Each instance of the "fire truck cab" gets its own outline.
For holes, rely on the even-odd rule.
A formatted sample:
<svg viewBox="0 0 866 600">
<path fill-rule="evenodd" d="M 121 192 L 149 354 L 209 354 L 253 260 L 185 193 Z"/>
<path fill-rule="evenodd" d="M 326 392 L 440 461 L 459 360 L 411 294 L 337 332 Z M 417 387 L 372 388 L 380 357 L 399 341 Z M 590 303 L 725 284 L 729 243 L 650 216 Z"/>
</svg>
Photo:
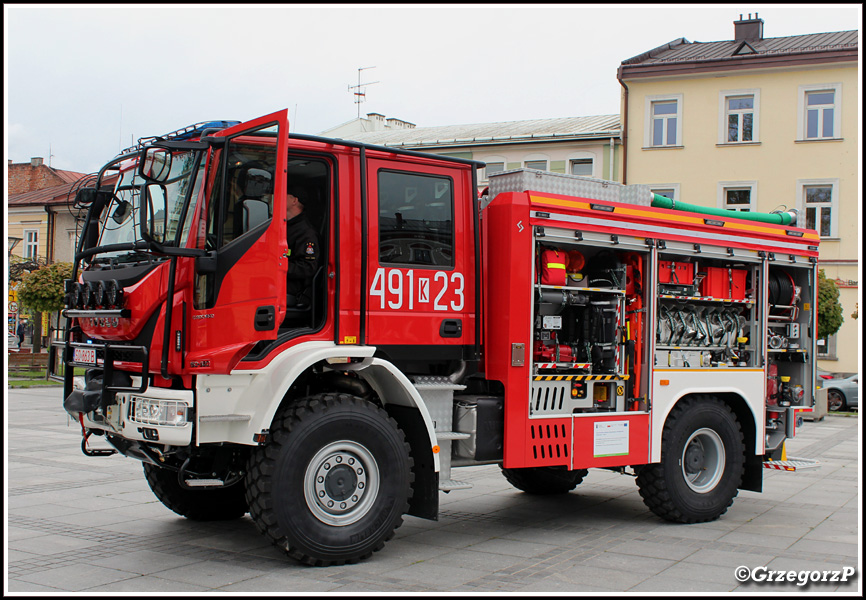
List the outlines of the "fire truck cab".
<svg viewBox="0 0 866 600">
<path fill-rule="evenodd" d="M 232 519 L 249 513 L 260 531 L 292 557 L 316 566 L 354 562 L 382 548 L 406 515 L 437 519 L 438 494 L 470 486 L 451 475 L 453 468 L 496 463 L 514 486 L 528 493 L 569 493 L 593 467 L 633 472 L 648 508 L 669 521 L 692 522 L 718 519 L 741 489 L 760 491 L 764 461 L 783 458 L 785 438 L 794 436 L 799 413 L 813 404 L 817 233 L 793 225 L 656 208 L 647 188 L 521 169 L 492 177 L 488 194 L 477 196 L 477 162 L 290 133 L 285 110 L 250 121 L 201 123 L 161 137 L 144 139 L 103 167 L 94 186 L 79 191 L 76 202 L 89 208 L 72 280 L 67 282 L 64 407 L 82 426 L 82 451 L 94 456 L 118 453 L 140 460 L 152 491 L 168 508 L 191 519 Z M 306 270 L 303 301 L 287 306 L 286 293 L 291 261 L 303 261 L 287 237 L 287 195 L 289 188 L 303 195 L 303 213 L 317 239 L 315 268 Z M 73 366 L 87 368 L 84 379 L 73 378 Z M 94 450 L 93 435 L 109 444 Z"/>
</svg>

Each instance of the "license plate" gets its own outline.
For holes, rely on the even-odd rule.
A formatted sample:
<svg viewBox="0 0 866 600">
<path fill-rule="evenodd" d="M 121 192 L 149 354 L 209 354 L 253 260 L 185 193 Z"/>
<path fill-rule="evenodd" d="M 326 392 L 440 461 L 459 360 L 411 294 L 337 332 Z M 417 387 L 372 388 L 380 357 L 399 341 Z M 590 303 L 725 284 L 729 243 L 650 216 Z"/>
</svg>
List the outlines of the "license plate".
<svg viewBox="0 0 866 600">
<path fill-rule="evenodd" d="M 96 365 L 96 350 L 91 348 L 73 348 L 73 361 L 77 363 Z"/>
</svg>

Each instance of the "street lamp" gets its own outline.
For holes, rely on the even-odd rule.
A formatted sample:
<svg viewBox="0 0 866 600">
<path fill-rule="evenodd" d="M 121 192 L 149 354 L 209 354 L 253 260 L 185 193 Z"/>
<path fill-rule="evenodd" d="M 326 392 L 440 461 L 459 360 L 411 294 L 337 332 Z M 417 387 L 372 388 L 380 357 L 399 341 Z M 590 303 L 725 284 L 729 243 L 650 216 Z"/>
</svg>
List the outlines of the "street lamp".
<svg viewBox="0 0 866 600">
<path fill-rule="evenodd" d="M 11 256 L 13 249 L 24 239 L 10 236 L 9 238 L 8 236 L 8 252 Z"/>
</svg>

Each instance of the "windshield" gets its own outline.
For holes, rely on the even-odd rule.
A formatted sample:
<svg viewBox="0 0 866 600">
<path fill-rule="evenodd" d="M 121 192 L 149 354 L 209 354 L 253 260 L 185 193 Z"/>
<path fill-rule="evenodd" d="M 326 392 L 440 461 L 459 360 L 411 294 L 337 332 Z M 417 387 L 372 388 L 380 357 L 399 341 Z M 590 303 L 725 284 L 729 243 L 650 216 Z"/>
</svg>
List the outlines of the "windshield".
<svg viewBox="0 0 866 600">
<path fill-rule="evenodd" d="M 198 196 L 198 190 L 193 195 L 191 204 L 184 213 L 184 205 L 189 189 L 202 183 L 201 172 L 204 168 L 204 161 L 199 161 L 200 152 L 195 151 L 183 151 L 172 155 L 171 170 L 163 185 L 164 193 L 160 195 L 159 207 L 154 207 L 153 218 L 157 225 L 154 232 L 157 240 L 164 245 L 182 247 L 186 244 Z M 100 216 L 100 227 L 99 246 L 118 244 L 130 244 L 141 240 L 140 227 L 140 212 L 141 186 L 146 182 L 138 176 L 138 160 L 133 160 L 121 165 L 114 188 L 114 196 Z M 137 259 L 139 253 L 129 250 L 119 250 L 100 254 L 100 259 L 114 259 L 120 262 Z"/>
</svg>

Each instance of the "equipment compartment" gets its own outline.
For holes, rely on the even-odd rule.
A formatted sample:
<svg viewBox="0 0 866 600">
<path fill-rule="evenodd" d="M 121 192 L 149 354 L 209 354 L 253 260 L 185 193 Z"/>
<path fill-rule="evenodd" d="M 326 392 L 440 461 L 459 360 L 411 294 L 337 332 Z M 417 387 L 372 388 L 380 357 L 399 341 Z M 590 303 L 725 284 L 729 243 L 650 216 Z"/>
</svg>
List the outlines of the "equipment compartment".
<svg viewBox="0 0 866 600">
<path fill-rule="evenodd" d="M 728 258 L 720 258 L 720 249 L 706 248 L 704 252 L 688 257 L 677 255 L 670 251 L 660 253 L 659 268 L 659 293 L 656 317 L 656 338 L 655 367 L 700 368 L 732 366 L 752 367 L 761 365 L 760 348 L 757 338 L 759 319 L 757 304 L 759 294 L 754 283 L 760 281 L 760 260 L 757 253 L 745 251 L 728 253 Z M 671 284 L 662 283 L 672 269 L 670 265 L 690 265 L 680 269 L 688 279 L 688 272 L 694 272 L 693 282 L 683 288 L 693 293 L 671 293 Z"/>
<path fill-rule="evenodd" d="M 619 239 L 620 248 L 602 247 L 594 240 L 575 241 L 574 232 L 547 231 L 536 239 L 536 282 L 533 294 L 533 380 L 529 414 L 536 416 L 549 416 L 576 413 L 636 410 L 641 403 L 637 401 L 642 392 L 640 382 L 647 377 L 645 350 L 643 343 L 646 287 L 643 283 L 649 255 L 643 239 Z M 566 285 L 545 284 L 551 271 L 558 268 L 558 264 L 565 264 Z"/>
</svg>

